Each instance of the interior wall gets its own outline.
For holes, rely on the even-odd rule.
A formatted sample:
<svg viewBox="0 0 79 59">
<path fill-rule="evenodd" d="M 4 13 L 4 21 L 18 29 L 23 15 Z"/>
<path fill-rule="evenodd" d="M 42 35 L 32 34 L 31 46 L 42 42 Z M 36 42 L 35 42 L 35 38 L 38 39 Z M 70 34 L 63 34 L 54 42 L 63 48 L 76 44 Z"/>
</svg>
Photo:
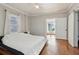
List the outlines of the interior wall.
<svg viewBox="0 0 79 59">
<path fill-rule="evenodd" d="M 27 23 L 29 22 L 27 20 L 29 19 L 27 18 L 28 16 L 20 12 L 16 11 L 15 9 L 11 9 L 12 8 L 6 7 L 6 6 L 3 6 L 0 4 L 0 36 L 3 36 L 4 35 L 4 27 L 5 27 L 5 25 L 6 25 L 5 31 L 6 30 L 6 32 L 8 32 L 8 21 L 7 21 L 7 24 L 5 24 L 6 23 L 6 21 L 5 21 L 6 19 L 5 19 L 5 9 L 8 10 L 8 12 L 10 12 L 16 14 L 16 15 L 20 15 L 21 17 L 20 19 L 21 19 L 21 24 L 20 27 L 22 28 L 20 29 L 21 31 L 20 32 L 26 32 L 28 28 L 28 24 Z M 27 24 L 27 27 L 26 24 Z M 27 21 L 27 22 L 26 21 Z M 5 24 L 5 25 L 4 24 Z M 7 29 L 6 29 L 7 28 Z"/>
<path fill-rule="evenodd" d="M 4 9 L 0 8 L 0 36 L 1 36 L 5 35 L 3 34 L 4 32 L 4 28 L 5 18 L 5 14 Z"/>
<path fill-rule="evenodd" d="M 34 35 L 40 35 L 41 36 L 45 34 L 44 30 L 45 26 L 44 27 L 45 22 L 45 20 L 44 22 L 45 17 L 35 16 L 31 17 L 33 16 L 29 17 L 30 30 L 30 33 Z"/>
<path fill-rule="evenodd" d="M 27 27 L 25 26 L 26 24 L 26 19 L 27 21 L 26 17 L 28 16 L 21 14 L 20 13 L 21 19 L 21 32 L 25 32 Z"/>
<path fill-rule="evenodd" d="M 60 18 L 56 18 L 56 35 L 57 39 L 66 39 L 67 41 L 67 35 L 66 37 L 67 33 L 67 30 L 66 32 L 67 26 L 67 17 L 62 17 Z"/>
<path fill-rule="evenodd" d="M 27 15 L 26 17 L 25 15 L 25 32 L 30 32 L 29 27 L 29 21 L 27 20 L 29 20 Z"/>
<path fill-rule="evenodd" d="M 31 16 L 29 17 L 30 29 L 30 33 L 35 35 L 39 35 L 43 36 L 41 35 L 45 36 L 46 32 L 46 21 L 47 19 L 51 19 L 55 18 L 56 20 L 56 24 L 57 22 L 56 26 L 56 30 L 57 38 L 62 39 L 60 38 L 66 39 L 66 23 L 67 25 L 66 21 L 67 19 L 66 15 L 62 14 L 59 14 L 55 15 L 50 15 L 46 16 L 48 15 L 44 16 L 46 15 L 40 16 Z"/>
<path fill-rule="evenodd" d="M 74 24 L 75 22 L 74 27 L 74 37 L 75 41 L 74 39 L 75 47 L 78 47 L 78 30 L 79 32 L 78 28 L 79 24 L 78 26 L 79 21 L 78 23 L 79 16 L 77 15 L 79 14 L 78 11 L 73 11 L 75 12 L 74 19 Z"/>
<path fill-rule="evenodd" d="M 70 45 L 74 47 L 74 12 L 73 12 L 71 13 L 70 13 L 68 21 L 68 40 Z"/>
<path fill-rule="evenodd" d="M 78 47 L 78 12 L 76 11 L 72 11 L 69 16 L 68 23 L 68 38 L 69 44 L 73 47 Z"/>
<path fill-rule="evenodd" d="M 78 17 L 79 19 L 78 15 L 79 5 L 79 3 L 77 3 L 73 5 L 71 9 L 70 7 L 70 9 L 67 13 L 68 17 L 68 38 L 69 44 L 73 47 L 78 47 Z"/>
<path fill-rule="evenodd" d="M 11 19 L 10 21 L 11 18 L 9 17 L 15 16 L 13 17 L 17 17 L 16 22 L 17 26 L 17 30 L 15 31 L 19 32 L 22 32 L 23 28 L 24 30 L 23 25 L 25 24 L 21 24 L 24 22 L 21 22 L 24 20 L 23 17 L 20 13 L 20 15 L 16 13 L 13 13 L 7 10 L 6 10 L 5 14 L 6 13 L 5 26 L 4 34 L 6 35 L 7 34 L 14 33 L 10 30 L 12 29 L 11 24 Z M 21 28 L 22 28 L 22 29 L 21 30 Z M 22 19 L 23 19 L 23 20 L 22 20 Z"/>
</svg>

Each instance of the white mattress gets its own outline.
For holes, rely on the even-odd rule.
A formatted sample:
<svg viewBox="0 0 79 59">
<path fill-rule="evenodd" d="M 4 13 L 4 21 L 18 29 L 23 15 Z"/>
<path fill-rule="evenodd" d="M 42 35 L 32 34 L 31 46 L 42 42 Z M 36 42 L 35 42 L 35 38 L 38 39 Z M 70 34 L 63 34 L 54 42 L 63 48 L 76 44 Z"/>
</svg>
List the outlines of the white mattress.
<svg viewBox="0 0 79 59">
<path fill-rule="evenodd" d="M 4 44 L 10 47 L 22 52 L 26 55 L 38 55 L 44 46 L 47 40 L 43 37 L 39 36 L 29 35 L 31 34 L 18 33 L 14 33 L 9 35 L 4 36 L 3 40 L 2 38 L 3 44 Z"/>
</svg>

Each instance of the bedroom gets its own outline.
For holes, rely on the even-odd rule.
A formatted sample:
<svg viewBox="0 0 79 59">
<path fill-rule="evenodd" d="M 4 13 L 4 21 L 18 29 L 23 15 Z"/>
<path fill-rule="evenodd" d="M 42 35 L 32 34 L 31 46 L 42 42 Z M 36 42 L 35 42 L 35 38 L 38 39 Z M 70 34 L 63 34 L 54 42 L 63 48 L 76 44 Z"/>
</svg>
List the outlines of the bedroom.
<svg viewBox="0 0 79 59">
<path fill-rule="evenodd" d="M 79 4 L 75 3 L 4 3 L 0 4 L 0 37 L 1 35 L 0 43 L 1 47 L 0 50 L 0 54 L 10 55 L 8 54 L 17 55 L 40 55 L 38 54 L 43 55 L 77 55 L 79 54 L 78 43 L 78 21 L 77 23 L 78 17 L 78 15 L 79 11 L 78 13 Z M 55 30 L 56 28 L 55 33 L 50 33 L 52 32 L 48 33 L 47 30 L 47 25 L 46 21 L 48 20 L 52 20 L 55 19 L 55 23 L 56 23 L 55 28 Z M 49 38 L 46 37 L 49 35 Z M 77 48 L 74 48 L 75 47 Z"/>
</svg>

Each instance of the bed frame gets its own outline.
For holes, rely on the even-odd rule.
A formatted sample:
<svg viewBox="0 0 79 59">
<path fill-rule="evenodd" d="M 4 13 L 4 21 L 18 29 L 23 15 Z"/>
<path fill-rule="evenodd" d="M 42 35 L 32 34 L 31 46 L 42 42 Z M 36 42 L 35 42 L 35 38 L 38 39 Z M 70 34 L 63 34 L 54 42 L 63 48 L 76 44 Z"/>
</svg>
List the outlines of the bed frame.
<svg viewBox="0 0 79 59">
<path fill-rule="evenodd" d="M 2 39 L 4 36 L 0 36 L 0 54 L 5 55 L 5 54 L 10 55 L 23 55 L 25 54 L 13 48 L 7 46 L 3 44 Z M 26 34 L 29 32 L 24 32 Z"/>
<path fill-rule="evenodd" d="M 41 54 L 46 46 L 47 46 L 47 41 L 44 46 L 40 52 L 39 55 L 41 55 Z"/>
<path fill-rule="evenodd" d="M 2 42 L 2 38 L 5 36 L 0 36 L 0 45 Z"/>
<path fill-rule="evenodd" d="M 25 54 L 21 52 L 16 50 L 17 49 L 14 49 L 3 44 L 2 39 L 4 36 L 0 36 L 0 52 L 3 52 L 3 54 L 8 54 L 7 52 L 11 53 L 9 54 L 17 55 L 23 55 Z"/>
<path fill-rule="evenodd" d="M 7 46 L 3 44 L 2 39 L 4 36 L 0 36 L 0 54 L 3 55 L 23 55 L 25 54 L 13 48 Z M 39 54 L 40 56 L 41 54 L 41 53 L 45 47 L 47 43 L 47 41 Z"/>
</svg>

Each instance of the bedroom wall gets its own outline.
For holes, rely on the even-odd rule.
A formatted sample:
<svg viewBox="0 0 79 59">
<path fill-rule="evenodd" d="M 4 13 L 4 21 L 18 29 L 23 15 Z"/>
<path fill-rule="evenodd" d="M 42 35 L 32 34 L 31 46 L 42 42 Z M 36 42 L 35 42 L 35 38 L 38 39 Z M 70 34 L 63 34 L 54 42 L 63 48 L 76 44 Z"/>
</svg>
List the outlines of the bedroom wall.
<svg viewBox="0 0 79 59">
<path fill-rule="evenodd" d="M 0 7 L 0 36 L 3 36 L 4 30 L 4 26 L 5 18 L 5 14 L 4 9 L 1 8 L 1 5 Z"/>
<path fill-rule="evenodd" d="M 28 16 L 21 14 L 20 13 L 21 19 L 21 32 L 27 32 L 28 30 Z"/>
<path fill-rule="evenodd" d="M 31 15 L 29 18 L 30 29 L 30 33 L 34 35 L 40 35 L 41 36 L 45 34 L 44 27 L 45 29 L 44 23 L 45 25 L 45 19 L 44 21 L 45 17 L 35 16 L 32 17 Z"/>
<path fill-rule="evenodd" d="M 3 36 L 4 35 L 4 28 L 5 26 L 4 26 L 4 23 L 6 25 L 5 32 L 8 33 L 8 20 L 7 23 L 5 22 L 5 11 L 4 10 L 6 9 L 7 10 L 10 12 L 21 16 L 21 24 L 20 27 L 22 28 L 20 30 L 21 30 L 20 32 L 25 32 L 28 31 L 28 16 L 20 12 L 15 10 L 15 9 L 12 9 L 12 8 L 7 7 L 0 4 L 0 36 Z M 6 24 L 5 23 L 6 23 Z M 6 28 L 7 28 L 7 29 Z"/>
<path fill-rule="evenodd" d="M 78 47 L 78 12 L 74 11 L 73 11 L 69 14 L 68 19 L 68 40 L 69 44 L 73 47 Z"/>
<path fill-rule="evenodd" d="M 45 36 L 46 32 L 46 21 L 47 19 L 51 19 L 55 18 L 56 20 L 56 24 L 57 22 L 56 26 L 56 30 L 57 38 L 61 39 L 59 38 L 66 39 L 66 30 L 65 32 L 66 28 L 66 19 L 67 21 L 66 17 L 67 18 L 65 14 L 52 14 L 54 15 L 49 15 L 35 16 L 31 16 L 29 17 L 30 29 L 30 33 L 34 35 L 36 35 Z M 61 28 L 60 29 L 60 27 L 61 27 Z"/>
<path fill-rule="evenodd" d="M 71 13 L 70 14 L 68 20 L 68 40 L 70 45 L 74 46 L 74 12 L 73 12 Z"/>
<path fill-rule="evenodd" d="M 78 12 L 76 11 L 79 11 L 79 4 L 77 2 L 76 5 L 75 3 L 69 11 L 68 14 L 68 38 L 69 44 L 73 47 L 78 47 Z"/>
<path fill-rule="evenodd" d="M 66 31 L 67 27 L 66 28 L 67 24 L 67 17 L 59 17 L 61 18 L 56 18 L 56 35 L 57 39 L 66 39 L 67 41 L 67 35 L 66 37 L 67 33 Z"/>
<path fill-rule="evenodd" d="M 74 36 L 75 42 L 74 40 L 75 44 L 75 47 L 78 47 L 78 39 L 79 41 L 78 37 L 79 33 L 78 35 L 79 29 L 78 28 L 79 24 L 78 26 L 79 21 L 78 23 L 79 13 L 78 12 L 79 11 L 75 12 L 74 19 L 75 17 L 75 21 L 74 24 L 75 22 L 74 27 Z"/>
</svg>

